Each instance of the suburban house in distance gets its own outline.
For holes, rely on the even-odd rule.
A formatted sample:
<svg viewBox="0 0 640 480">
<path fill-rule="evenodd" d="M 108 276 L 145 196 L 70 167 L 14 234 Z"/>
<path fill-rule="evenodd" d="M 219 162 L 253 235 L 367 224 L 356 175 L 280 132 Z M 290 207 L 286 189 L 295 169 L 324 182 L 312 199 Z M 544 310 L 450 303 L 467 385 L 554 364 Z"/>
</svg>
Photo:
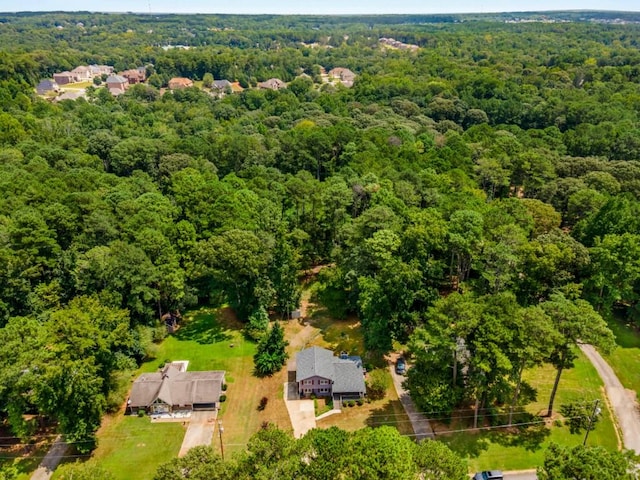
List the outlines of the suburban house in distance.
<svg viewBox="0 0 640 480">
<path fill-rule="evenodd" d="M 233 86 L 228 80 L 224 79 L 222 80 L 214 80 L 214 81 L 211 87 L 211 91 L 219 97 L 223 97 L 227 93 L 231 93 L 233 90 Z"/>
<path fill-rule="evenodd" d="M 286 88 L 287 84 L 283 81 L 274 77 L 263 82 L 258 82 L 257 86 L 262 89 L 279 90 L 283 88 Z"/>
<path fill-rule="evenodd" d="M 37 94 L 40 95 L 44 95 L 50 92 L 57 92 L 60 90 L 58 84 L 53 80 L 49 79 L 45 79 L 40 81 L 36 88 Z"/>
<path fill-rule="evenodd" d="M 107 88 L 112 95 L 116 96 L 121 94 L 125 92 L 129 84 L 127 79 L 119 75 L 112 75 L 107 78 L 105 82 Z"/>
<path fill-rule="evenodd" d="M 68 71 L 58 73 L 54 73 L 53 78 L 55 82 L 59 85 L 63 85 L 71 83 L 75 83 L 77 81 L 77 77 L 72 73 Z"/>
<path fill-rule="evenodd" d="M 134 382 L 130 396 L 127 402 L 127 413 L 135 413 L 142 409 L 151 414 L 160 414 L 178 411 L 213 410 L 219 408 L 221 393 L 225 378 L 225 371 L 199 371 L 187 372 L 188 361 L 168 363 L 159 372 L 143 374 Z"/>
<path fill-rule="evenodd" d="M 330 350 L 318 347 L 312 347 L 300 351 L 296 356 L 296 380 L 298 387 L 298 391 L 301 397 L 313 395 L 320 396 L 332 396 L 337 399 L 348 398 L 361 398 L 367 393 L 364 378 L 364 371 L 361 358 L 357 356 L 349 356 L 343 353 L 337 358 Z"/>
<path fill-rule="evenodd" d="M 349 87 L 353 86 L 356 75 L 354 72 L 346 68 L 338 67 L 329 71 L 328 76 L 335 80 L 339 80 L 344 86 Z"/>
<path fill-rule="evenodd" d="M 127 79 L 129 84 L 131 85 L 135 84 L 142 83 L 146 80 L 146 71 L 145 67 L 139 67 L 136 69 L 130 69 L 119 73 L 119 75 Z"/>
<path fill-rule="evenodd" d="M 181 77 L 173 77 L 168 83 L 168 88 L 171 90 L 179 89 L 188 88 L 193 86 L 193 81 L 187 78 Z"/>
</svg>

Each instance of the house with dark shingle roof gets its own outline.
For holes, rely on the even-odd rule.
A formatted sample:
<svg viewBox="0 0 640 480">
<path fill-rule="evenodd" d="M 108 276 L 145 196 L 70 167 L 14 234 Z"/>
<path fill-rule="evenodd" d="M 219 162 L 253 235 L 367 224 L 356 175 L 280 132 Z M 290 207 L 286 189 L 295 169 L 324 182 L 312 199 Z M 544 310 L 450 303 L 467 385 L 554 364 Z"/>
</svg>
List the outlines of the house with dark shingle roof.
<svg viewBox="0 0 640 480">
<path fill-rule="evenodd" d="M 40 81 L 36 88 L 37 94 L 40 95 L 44 95 L 50 92 L 58 92 L 60 89 L 58 85 L 54 80 L 50 79 L 45 79 Z"/>
<path fill-rule="evenodd" d="M 310 395 L 355 398 L 363 397 L 366 393 L 362 361 L 360 357 L 343 354 L 336 358 L 330 350 L 318 347 L 312 347 L 300 351 L 296 356 L 296 381 L 298 385 L 298 391 L 301 397 Z"/>
<path fill-rule="evenodd" d="M 127 413 L 135 413 L 140 410 L 144 410 L 151 414 L 168 413 L 178 410 L 214 410 L 218 408 L 225 377 L 225 371 L 198 371 L 186 372 L 186 362 L 175 362 L 166 365 L 160 372 L 142 374 L 134 383 L 127 404 Z"/>
</svg>

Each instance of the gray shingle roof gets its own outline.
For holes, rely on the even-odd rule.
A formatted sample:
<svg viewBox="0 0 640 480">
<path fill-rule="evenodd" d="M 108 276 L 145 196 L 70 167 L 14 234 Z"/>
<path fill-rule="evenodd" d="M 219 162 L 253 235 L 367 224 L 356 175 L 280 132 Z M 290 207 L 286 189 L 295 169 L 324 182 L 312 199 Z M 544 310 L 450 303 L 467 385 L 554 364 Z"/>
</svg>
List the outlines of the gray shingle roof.
<svg viewBox="0 0 640 480">
<path fill-rule="evenodd" d="M 227 80 L 223 79 L 224 80 L 214 80 L 212 87 L 214 89 L 223 90 L 227 89 L 231 89 L 232 87 L 231 83 Z"/>
<path fill-rule="evenodd" d="M 331 351 L 318 347 L 312 347 L 303 350 L 296 355 L 296 381 L 298 382 L 311 377 L 317 376 L 328 379 L 332 379 L 334 374 L 333 362 L 335 358 Z"/>
<path fill-rule="evenodd" d="M 360 392 L 364 393 L 366 389 L 363 371 L 357 364 L 350 360 L 338 360 L 338 362 L 334 363 L 335 372 L 333 388 L 333 393 L 339 394 L 342 393 L 351 393 Z"/>
<path fill-rule="evenodd" d="M 218 402 L 225 373 L 224 371 L 208 371 L 182 372 L 172 365 L 160 372 L 142 374 L 134 383 L 129 399 L 130 408 L 149 407 L 157 398 L 169 405 L 188 405 Z"/>
<path fill-rule="evenodd" d="M 365 392 L 366 390 L 364 379 L 364 374 L 360 357 L 353 357 L 339 358 L 333 355 L 332 351 L 318 347 L 313 347 L 300 351 L 296 356 L 296 381 L 298 382 L 313 377 L 322 377 L 333 381 L 332 390 L 335 394 L 346 393 Z"/>
<path fill-rule="evenodd" d="M 109 84 L 117 84 L 128 83 L 127 79 L 119 75 L 111 75 L 106 79 L 106 83 Z"/>
</svg>

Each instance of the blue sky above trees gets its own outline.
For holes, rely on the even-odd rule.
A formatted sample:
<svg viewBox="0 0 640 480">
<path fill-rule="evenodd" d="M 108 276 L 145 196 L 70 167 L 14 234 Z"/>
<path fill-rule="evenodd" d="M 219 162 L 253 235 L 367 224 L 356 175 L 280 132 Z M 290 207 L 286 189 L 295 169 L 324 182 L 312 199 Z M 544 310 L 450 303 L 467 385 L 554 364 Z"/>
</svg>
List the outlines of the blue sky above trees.
<svg viewBox="0 0 640 480">
<path fill-rule="evenodd" d="M 178 2 L 170 0 L 5 0 L 0 3 L 0 11 L 50 11 L 54 10 L 75 11 L 146 12 L 195 13 L 275 13 L 280 14 L 291 13 L 314 14 L 413 13 L 502 12 L 578 9 L 636 11 L 640 10 L 640 3 L 636 0 L 556 0 L 529 1 L 521 0 L 454 0 L 447 2 L 439 2 L 432 0 L 405 0 L 401 2 L 390 2 L 386 0 L 350 1 L 338 0 L 280 0 L 269 2 L 254 0 L 236 0 L 232 2 L 212 2 L 208 0 L 185 0 Z"/>
</svg>

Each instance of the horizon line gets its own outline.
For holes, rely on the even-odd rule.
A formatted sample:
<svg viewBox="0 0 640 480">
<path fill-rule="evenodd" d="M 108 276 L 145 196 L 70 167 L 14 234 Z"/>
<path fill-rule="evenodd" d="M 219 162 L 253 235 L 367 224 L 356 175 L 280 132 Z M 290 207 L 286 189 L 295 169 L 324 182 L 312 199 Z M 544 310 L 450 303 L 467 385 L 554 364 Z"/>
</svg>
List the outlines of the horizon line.
<svg viewBox="0 0 640 480">
<path fill-rule="evenodd" d="M 452 12 L 420 12 L 386 13 L 363 12 L 357 13 L 304 13 L 262 12 L 242 13 L 220 12 L 162 12 L 134 11 L 130 10 L 124 11 L 82 10 L 31 10 L 1 11 L 0 14 L 14 14 L 29 13 L 40 14 L 63 13 L 88 13 L 111 14 L 159 15 L 222 15 L 255 16 L 267 15 L 278 16 L 324 16 L 328 17 L 337 16 L 387 16 L 448 15 L 480 15 L 503 14 L 541 14 L 550 13 L 554 14 L 563 13 L 596 13 L 600 12 L 607 13 L 640 13 L 640 9 L 636 10 L 582 9 L 564 9 L 552 10 L 547 9 L 543 10 L 511 10 Z"/>
</svg>

